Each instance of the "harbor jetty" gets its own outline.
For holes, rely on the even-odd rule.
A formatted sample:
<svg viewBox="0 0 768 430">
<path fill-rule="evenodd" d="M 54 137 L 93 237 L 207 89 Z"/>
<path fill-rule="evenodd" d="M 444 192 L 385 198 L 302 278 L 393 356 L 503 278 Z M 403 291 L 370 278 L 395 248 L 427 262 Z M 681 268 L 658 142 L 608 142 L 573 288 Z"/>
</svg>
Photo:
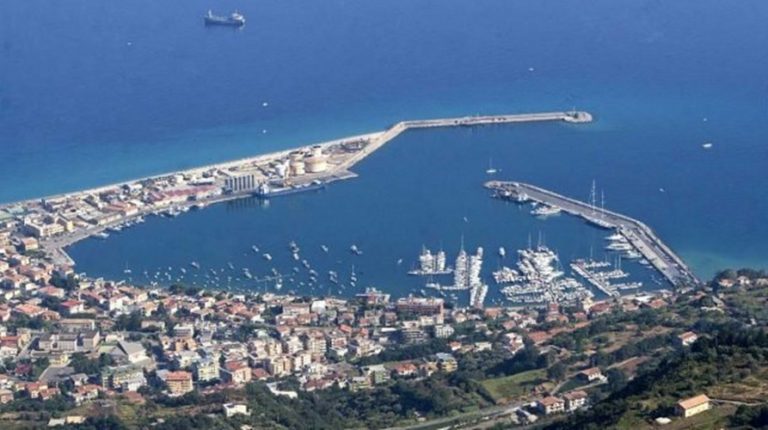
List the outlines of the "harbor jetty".
<svg viewBox="0 0 768 430">
<path fill-rule="evenodd" d="M 571 123 L 587 123 L 592 122 L 593 118 L 589 112 L 575 110 L 567 112 L 554 112 L 519 114 L 474 116 L 421 120 L 414 120 L 398 122 L 385 131 L 375 135 L 371 135 L 370 143 L 358 153 L 348 159 L 343 166 L 344 170 L 349 168 L 397 137 L 404 132 L 414 129 L 422 129 L 448 127 L 467 127 L 498 124 L 506 124 L 532 122 L 559 121 Z"/>
<path fill-rule="evenodd" d="M 529 184 L 518 182 L 490 181 L 485 183 L 485 187 L 493 191 L 495 197 L 522 203 L 530 201 L 554 207 L 559 207 L 562 211 L 582 218 L 589 223 L 602 228 L 612 229 L 626 238 L 628 243 L 632 245 L 645 259 L 673 285 L 700 284 L 699 280 L 685 262 L 668 247 L 655 233 L 652 229 L 642 222 L 627 216 L 584 202 Z M 613 296 L 614 291 L 603 291 Z"/>
<path fill-rule="evenodd" d="M 0 214 L 15 221 L 0 228 L 0 234 L 18 241 L 25 239 L 39 241 L 39 247 L 54 263 L 71 266 L 75 263 L 67 254 L 64 248 L 89 237 L 106 238 L 111 234 L 143 221 L 145 216 L 158 215 L 174 217 L 186 211 L 229 200 L 255 196 L 265 198 L 321 189 L 333 182 L 357 177 L 350 168 L 407 130 L 443 127 L 470 127 L 497 124 L 552 121 L 572 123 L 587 123 L 593 121 L 589 112 L 575 111 L 494 115 L 404 121 L 399 122 L 384 131 L 369 133 L 257 156 L 122 182 L 80 191 L 0 205 Z"/>
</svg>

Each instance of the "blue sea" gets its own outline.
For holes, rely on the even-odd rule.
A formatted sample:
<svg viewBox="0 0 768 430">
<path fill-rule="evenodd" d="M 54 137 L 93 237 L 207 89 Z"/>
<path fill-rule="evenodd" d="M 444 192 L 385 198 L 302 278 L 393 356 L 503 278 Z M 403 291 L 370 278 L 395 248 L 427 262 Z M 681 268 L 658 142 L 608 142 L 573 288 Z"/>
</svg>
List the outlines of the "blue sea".
<svg viewBox="0 0 768 430">
<path fill-rule="evenodd" d="M 586 198 L 593 179 L 606 194 L 606 207 L 644 220 L 704 278 L 725 267 L 768 267 L 768 55 L 768 3 L 760 0 L 722 1 L 599 0 L 577 5 L 570 1 L 437 0 L 216 1 L 52 2 L 34 0 L 5 4 L 0 41 L 0 201 L 6 202 L 63 192 L 382 129 L 400 120 L 460 115 L 582 109 L 593 113 L 597 121 L 588 125 L 542 124 L 407 132 L 355 168 L 361 176 L 314 194 L 272 200 L 267 207 L 255 200 L 218 205 L 171 220 L 156 218 L 104 241 L 87 240 L 69 249 L 81 272 L 119 278 L 128 267 L 136 274 L 186 266 L 193 259 L 209 270 L 232 264 L 261 274 L 272 267 L 248 252 L 253 244 L 270 250 L 280 271 L 292 271 L 286 244 L 295 239 L 317 269 L 359 273 L 360 283 L 403 293 L 419 287 L 402 273 L 415 258 L 422 244 L 456 254 L 462 234 L 469 248 L 486 247 L 486 271 L 503 263 L 492 257 L 499 245 L 513 251 L 542 236 L 565 260 L 601 250 L 602 233 L 564 215 L 541 222 L 519 208 L 495 201 L 480 187 L 490 160 L 501 170 L 497 178 L 528 181 L 577 198 Z M 208 8 L 222 14 L 238 9 L 249 19 L 244 29 L 206 28 L 201 21 Z M 355 258 L 346 250 L 355 242 L 365 253 Z M 320 243 L 332 250 L 322 254 Z"/>
</svg>

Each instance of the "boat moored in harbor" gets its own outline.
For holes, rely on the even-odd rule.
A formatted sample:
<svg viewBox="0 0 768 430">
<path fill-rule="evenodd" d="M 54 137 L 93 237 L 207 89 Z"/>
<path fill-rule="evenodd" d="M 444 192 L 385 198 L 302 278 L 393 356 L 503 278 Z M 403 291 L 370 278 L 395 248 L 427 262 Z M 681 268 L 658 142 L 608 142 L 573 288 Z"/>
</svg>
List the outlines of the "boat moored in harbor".
<svg viewBox="0 0 768 430">
<path fill-rule="evenodd" d="M 532 215 L 541 217 L 545 217 L 557 214 L 561 212 L 561 208 L 557 206 L 551 205 L 539 205 L 538 207 L 534 208 L 531 212 Z"/>
<path fill-rule="evenodd" d="M 266 198 L 282 196 L 303 192 L 313 191 L 323 189 L 326 187 L 326 183 L 319 180 L 315 180 L 307 184 L 291 185 L 281 185 L 283 186 L 271 185 L 266 182 L 261 183 L 253 194 L 256 196 L 262 198 Z"/>
<path fill-rule="evenodd" d="M 422 276 L 439 275 L 450 274 L 453 270 L 446 266 L 446 256 L 444 251 L 440 251 L 434 254 L 430 250 L 423 246 L 420 256 L 419 254 L 419 265 L 418 269 L 415 269 L 408 272 L 409 275 Z"/>
</svg>

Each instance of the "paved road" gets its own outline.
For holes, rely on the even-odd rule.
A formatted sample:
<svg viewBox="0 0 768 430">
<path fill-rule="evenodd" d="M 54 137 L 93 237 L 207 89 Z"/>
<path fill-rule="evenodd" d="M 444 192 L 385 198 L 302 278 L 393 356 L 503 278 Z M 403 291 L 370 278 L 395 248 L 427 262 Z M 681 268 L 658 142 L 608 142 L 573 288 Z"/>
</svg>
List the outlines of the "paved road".
<svg viewBox="0 0 768 430">
<path fill-rule="evenodd" d="M 487 417 L 492 417 L 503 413 L 512 409 L 520 407 L 528 403 L 529 402 L 519 402 L 512 404 L 494 406 L 483 409 L 477 411 L 469 412 L 450 417 L 445 417 L 406 426 L 392 427 L 384 430 L 416 430 L 429 427 L 430 428 L 441 425 L 450 426 L 457 421 L 466 419 L 481 420 Z"/>
</svg>

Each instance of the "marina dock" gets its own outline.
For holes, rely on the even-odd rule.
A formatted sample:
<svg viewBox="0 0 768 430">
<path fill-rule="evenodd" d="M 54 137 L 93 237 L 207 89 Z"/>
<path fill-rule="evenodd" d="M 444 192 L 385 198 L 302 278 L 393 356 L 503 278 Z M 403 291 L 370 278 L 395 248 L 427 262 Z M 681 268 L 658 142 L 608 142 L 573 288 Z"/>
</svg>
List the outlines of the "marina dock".
<svg viewBox="0 0 768 430">
<path fill-rule="evenodd" d="M 592 285 L 599 290 L 608 296 L 613 297 L 619 297 L 620 293 L 613 287 L 608 284 L 605 280 L 600 279 L 592 274 L 587 270 L 578 264 L 571 264 L 570 266 L 574 272 L 588 281 Z"/>
<path fill-rule="evenodd" d="M 613 229 L 626 238 L 629 243 L 659 272 L 673 285 L 700 284 L 699 280 L 682 259 L 678 256 L 645 224 L 628 216 L 600 208 L 585 202 L 570 198 L 533 185 L 517 182 L 489 181 L 484 186 L 494 191 L 497 197 L 519 202 L 530 201 L 551 206 L 555 206 L 572 215 L 580 217 L 586 221 L 600 227 Z"/>
</svg>

